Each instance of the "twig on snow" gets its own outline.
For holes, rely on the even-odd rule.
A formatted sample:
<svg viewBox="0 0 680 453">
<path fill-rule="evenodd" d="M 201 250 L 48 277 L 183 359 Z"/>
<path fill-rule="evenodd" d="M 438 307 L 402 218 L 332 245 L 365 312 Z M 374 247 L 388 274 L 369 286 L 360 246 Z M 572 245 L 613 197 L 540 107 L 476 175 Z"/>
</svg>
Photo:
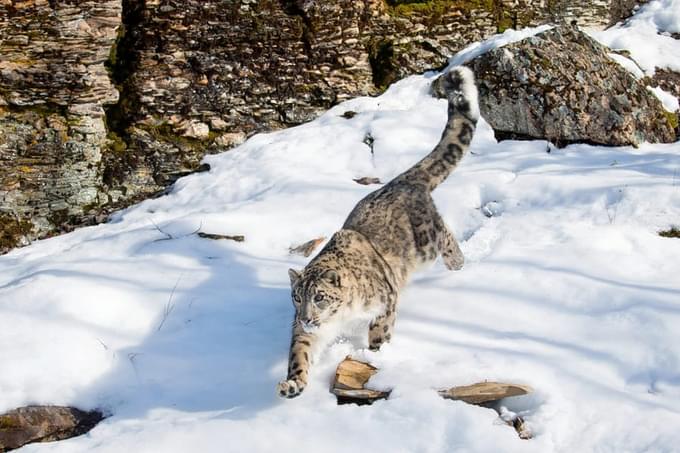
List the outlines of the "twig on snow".
<svg viewBox="0 0 680 453">
<path fill-rule="evenodd" d="M 157 332 L 160 331 L 169 316 L 172 312 L 175 306 L 173 299 L 176 290 L 182 278 L 183 274 L 181 274 L 178 278 L 164 307 L 162 318 L 160 323 L 157 329 Z"/>
<path fill-rule="evenodd" d="M 153 242 L 156 242 L 170 240 L 179 239 L 191 236 L 195 234 L 201 234 L 200 231 L 202 227 L 202 220 L 196 229 L 190 233 L 179 236 L 174 236 L 160 228 L 153 220 L 149 220 L 153 225 L 157 231 L 164 235 L 165 237 L 154 240 Z"/>
<path fill-rule="evenodd" d="M 109 349 L 109 348 L 100 338 L 96 338 L 99 343 L 101 344 L 104 349 L 108 351 Z"/>
<path fill-rule="evenodd" d="M 200 238 L 215 240 L 232 240 L 238 242 L 245 242 L 245 235 L 226 235 L 210 233 L 200 232 L 200 231 L 196 233 Z"/>
<path fill-rule="evenodd" d="M 137 378 L 139 379 L 139 374 L 136 361 L 136 357 L 142 353 L 140 353 L 132 352 L 127 354 L 128 359 L 134 371 Z"/>
</svg>

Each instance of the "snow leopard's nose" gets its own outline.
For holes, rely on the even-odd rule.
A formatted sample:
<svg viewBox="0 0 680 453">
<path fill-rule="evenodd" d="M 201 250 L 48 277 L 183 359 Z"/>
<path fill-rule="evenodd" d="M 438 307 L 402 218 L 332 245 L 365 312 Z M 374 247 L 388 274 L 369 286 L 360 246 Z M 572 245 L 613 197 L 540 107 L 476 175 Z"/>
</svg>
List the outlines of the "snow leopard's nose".
<svg viewBox="0 0 680 453">
<path fill-rule="evenodd" d="M 305 332 L 310 333 L 316 330 L 319 326 L 311 320 L 302 320 L 301 323 L 302 327 Z"/>
</svg>

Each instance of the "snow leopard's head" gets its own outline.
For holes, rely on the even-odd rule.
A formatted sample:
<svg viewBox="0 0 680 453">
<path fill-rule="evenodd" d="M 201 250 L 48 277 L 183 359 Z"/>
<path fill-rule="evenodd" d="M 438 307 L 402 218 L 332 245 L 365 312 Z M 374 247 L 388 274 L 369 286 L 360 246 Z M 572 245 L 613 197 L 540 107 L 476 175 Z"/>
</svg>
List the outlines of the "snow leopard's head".
<svg viewBox="0 0 680 453">
<path fill-rule="evenodd" d="M 311 268 L 300 271 L 289 269 L 289 274 L 291 285 L 291 292 L 292 300 L 296 310 L 295 322 L 299 324 L 306 332 L 310 333 L 314 331 L 327 321 L 334 317 L 340 306 L 342 299 L 342 289 L 340 276 L 337 271 L 330 269 Z"/>
</svg>

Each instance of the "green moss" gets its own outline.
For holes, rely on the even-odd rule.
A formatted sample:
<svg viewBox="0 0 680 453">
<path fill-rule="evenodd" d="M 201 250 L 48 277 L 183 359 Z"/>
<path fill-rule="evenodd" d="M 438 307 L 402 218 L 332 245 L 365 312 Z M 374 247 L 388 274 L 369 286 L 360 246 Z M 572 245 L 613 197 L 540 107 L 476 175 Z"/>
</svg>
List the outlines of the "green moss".
<svg viewBox="0 0 680 453">
<path fill-rule="evenodd" d="M 58 115 L 63 117 L 67 117 L 67 107 L 55 104 L 46 103 L 44 104 L 20 106 L 13 105 L 9 105 L 3 108 L 7 111 L 15 114 L 30 113 L 44 117 L 52 115 Z"/>
<path fill-rule="evenodd" d="M 678 115 L 677 113 L 669 112 L 664 109 L 664 115 L 665 115 L 669 125 L 674 130 L 678 129 L 679 121 Z"/>
<path fill-rule="evenodd" d="M 497 31 L 498 33 L 502 33 L 506 30 L 508 29 L 515 28 L 516 25 L 514 20 L 510 17 L 504 14 L 500 14 L 500 17 L 497 18 Z"/>
<path fill-rule="evenodd" d="M 118 29 L 116 38 L 109 52 L 109 56 L 104 66 L 108 69 L 111 75 L 119 63 L 118 58 L 118 48 L 120 43 L 125 35 L 125 25 L 121 24 Z"/>
<path fill-rule="evenodd" d="M 670 238 L 680 238 L 680 228 L 674 227 L 673 226 L 670 230 L 660 231 L 658 234 L 663 237 Z"/>
<path fill-rule="evenodd" d="M 422 15 L 440 17 L 446 13 L 454 10 L 468 12 L 481 9 L 491 11 L 495 11 L 495 4 L 494 0 L 432 0 L 428 1 L 408 0 L 387 0 L 388 12 L 395 16 L 409 17 L 415 15 Z"/>
<path fill-rule="evenodd" d="M 0 416 L 0 430 L 10 430 L 18 428 L 20 426 L 15 419 L 12 418 L 7 416 Z"/>
<path fill-rule="evenodd" d="M 107 150 L 109 150 L 118 155 L 122 154 L 126 152 L 128 148 L 127 143 L 116 133 L 111 131 L 107 133 L 107 142 L 105 146 Z"/>
<path fill-rule="evenodd" d="M 18 219 L 6 213 L 0 213 L 0 251 L 7 251 L 19 245 L 21 241 L 21 239 L 31 233 L 33 229 L 33 225 L 30 221 Z"/>
</svg>

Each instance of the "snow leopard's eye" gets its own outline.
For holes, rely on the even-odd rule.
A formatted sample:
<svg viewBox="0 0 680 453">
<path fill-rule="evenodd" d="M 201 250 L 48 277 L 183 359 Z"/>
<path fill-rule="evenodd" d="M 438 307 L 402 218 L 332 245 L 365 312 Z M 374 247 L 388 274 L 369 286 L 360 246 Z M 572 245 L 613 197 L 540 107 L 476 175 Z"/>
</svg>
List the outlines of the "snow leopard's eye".
<svg viewBox="0 0 680 453">
<path fill-rule="evenodd" d="M 328 304 L 327 303 L 324 298 L 324 296 L 320 294 L 316 294 L 313 299 L 316 306 L 321 309 L 326 308 L 324 307 Z"/>
<path fill-rule="evenodd" d="M 293 298 L 294 302 L 298 303 L 302 302 L 301 301 L 300 297 L 296 294 L 293 294 Z"/>
</svg>

